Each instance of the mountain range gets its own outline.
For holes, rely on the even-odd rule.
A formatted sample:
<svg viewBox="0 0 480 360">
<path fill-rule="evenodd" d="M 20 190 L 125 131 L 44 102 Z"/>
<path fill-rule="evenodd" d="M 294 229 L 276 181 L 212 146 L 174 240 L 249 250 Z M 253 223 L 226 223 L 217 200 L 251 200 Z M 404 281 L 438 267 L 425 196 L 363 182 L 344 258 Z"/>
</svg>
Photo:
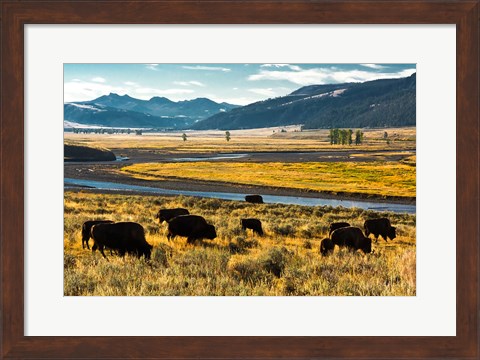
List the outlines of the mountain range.
<svg viewBox="0 0 480 360">
<path fill-rule="evenodd" d="M 416 125 L 416 73 L 406 78 L 377 80 L 360 83 L 349 83 L 305 86 L 285 96 L 253 103 L 246 106 L 235 108 L 228 112 L 217 114 L 207 119 L 192 125 L 192 129 L 216 129 L 227 130 L 257 128 L 298 124 L 303 124 L 305 128 L 347 128 L 411 126 Z"/>
<path fill-rule="evenodd" d="M 64 120 L 69 123 L 110 127 L 155 128 L 166 128 L 173 129 L 184 128 L 218 113 L 228 111 L 238 106 L 226 103 L 218 103 L 206 98 L 174 102 L 164 97 L 154 97 L 149 100 L 136 99 L 127 95 L 120 95 L 111 93 L 90 101 L 64 103 Z"/>
<path fill-rule="evenodd" d="M 125 95 L 109 94 L 90 101 L 64 103 L 64 120 L 67 128 L 77 125 L 90 126 L 170 129 L 190 129 L 203 130 L 210 129 L 231 130 L 302 124 L 306 128 L 352 128 L 377 127 L 416 126 L 416 73 L 406 78 L 377 80 L 360 83 L 350 83 L 304 86 L 285 96 L 260 101 L 244 106 L 239 106 L 226 103 L 218 103 L 206 98 L 201 98 L 175 102 L 163 97 L 154 97 L 149 100 L 141 100 Z"/>
</svg>

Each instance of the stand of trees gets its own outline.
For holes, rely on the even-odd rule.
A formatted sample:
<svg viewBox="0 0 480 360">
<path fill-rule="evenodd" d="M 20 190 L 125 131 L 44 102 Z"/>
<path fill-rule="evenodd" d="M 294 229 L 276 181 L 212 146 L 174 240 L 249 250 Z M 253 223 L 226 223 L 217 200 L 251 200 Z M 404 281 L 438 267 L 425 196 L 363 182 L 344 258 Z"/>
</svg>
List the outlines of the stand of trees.
<svg viewBox="0 0 480 360">
<path fill-rule="evenodd" d="M 353 141 L 352 137 L 353 133 L 352 129 L 341 129 L 335 128 L 330 130 L 329 137 L 331 145 L 337 144 L 346 145 L 352 145 Z M 355 145 L 360 145 L 363 141 L 363 133 L 358 129 L 355 133 Z"/>
</svg>

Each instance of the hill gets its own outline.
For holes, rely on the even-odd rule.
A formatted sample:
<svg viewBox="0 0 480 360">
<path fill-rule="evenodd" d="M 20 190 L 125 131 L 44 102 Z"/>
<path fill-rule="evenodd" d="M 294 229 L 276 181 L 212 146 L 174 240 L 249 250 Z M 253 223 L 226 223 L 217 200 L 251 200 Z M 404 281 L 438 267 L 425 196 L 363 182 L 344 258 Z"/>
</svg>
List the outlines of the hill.
<svg viewBox="0 0 480 360">
<path fill-rule="evenodd" d="M 64 161 L 115 161 L 116 157 L 113 152 L 107 149 L 103 148 L 80 145 L 70 144 L 64 143 Z"/>
<path fill-rule="evenodd" d="M 206 98 L 200 98 L 175 102 L 163 97 L 154 97 L 149 100 L 136 99 L 127 95 L 122 96 L 112 93 L 90 101 L 64 103 L 64 120 L 74 123 L 109 127 L 156 128 L 169 128 L 173 129 L 182 128 L 221 112 L 226 112 L 238 106 L 226 103 L 220 104 Z"/>
<path fill-rule="evenodd" d="M 411 126 L 416 125 L 416 73 L 406 78 L 377 80 L 360 83 L 351 83 L 305 86 L 285 96 L 258 102 L 233 109 L 228 112 L 217 114 L 209 118 L 194 124 L 191 128 L 199 130 L 214 129 L 224 130 L 243 129 L 303 124 L 305 128 L 347 128 Z"/>
</svg>

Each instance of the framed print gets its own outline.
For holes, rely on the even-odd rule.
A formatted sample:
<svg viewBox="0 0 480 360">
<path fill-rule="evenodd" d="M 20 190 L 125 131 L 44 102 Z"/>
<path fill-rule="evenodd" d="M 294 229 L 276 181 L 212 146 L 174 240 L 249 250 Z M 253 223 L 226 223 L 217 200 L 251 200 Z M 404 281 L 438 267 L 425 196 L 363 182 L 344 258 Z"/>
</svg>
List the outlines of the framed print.
<svg viewBox="0 0 480 360">
<path fill-rule="evenodd" d="M 478 320 L 479 117 L 478 1 L 307 2 L 177 1 L 141 1 L 111 2 L 3 1 L 2 6 L 1 198 L 2 358 L 466 358 L 478 358 Z M 373 240 L 372 249 L 357 243 L 354 256 L 340 248 L 339 229 L 328 235 L 327 226 L 335 216 L 316 213 L 316 225 L 306 226 L 300 221 L 307 217 L 296 208 L 290 216 L 284 210 L 274 209 L 283 222 L 261 217 L 262 222 L 239 222 L 240 217 L 254 218 L 267 205 L 240 205 L 223 214 L 224 200 L 193 201 L 186 197 L 177 204 L 149 194 L 145 202 L 109 202 L 77 187 L 99 185 L 79 182 L 81 172 L 101 173 L 102 167 L 65 166 L 63 157 L 75 157 L 75 148 L 106 137 L 83 132 L 118 131 L 147 157 L 159 155 L 145 142 L 161 140 L 130 124 L 86 123 L 80 112 L 113 113 L 141 117 L 145 123 L 166 115 L 144 107 L 151 100 L 189 103 L 192 93 L 222 105 L 212 117 L 226 123 L 231 106 L 276 101 L 286 106 L 297 100 L 340 98 L 348 93 L 345 83 L 358 83 L 368 87 L 369 74 L 388 72 L 387 77 L 407 82 L 400 107 L 390 107 L 389 118 L 408 119 L 408 108 L 417 116 L 415 131 L 384 128 L 375 135 L 376 159 L 398 156 L 402 161 L 402 179 L 383 173 L 383 182 L 391 176 L 398 192 L 407 190 L 413 180 L 417 217 L 390 215 L 399 234 L 383 233 L 367 224 L 368 212 L 358 212 L 349 219 Z M 317 290 L 329 281 L 310 282 L 309 272 L 329 269 L 330 279 L 340 279 L 330 261 L 353 264 L 348 279 L 375 266 L 371 259 L 380 258 L 393 238 L 415 248 L 391 264 L 398 274 L 386 277 L 382 285 L 394 290 L 410 276 L 412 286 L 395 293 L 384 293 L 350 282 L 351 292 L 326 294 Z M 150 177 L 182 174 L 184 183 L 190 171 L 200 169 L 192 178 L 200 182 L 211 139 L 203 144 L 193 132 L 172 130 L 170 160 L 161 164 L 162 174 L 148 168 Z M 170 242 L 155 234 L 165 214 L 156 211 L 162 206 L 187 208 L 216 225 L 216 233 L 205 232 L 202 237 L 218 239 L 200 246 L 195 238 Z M 244 162 L 240 140 L 257 143 L 263 153 L 273 156 L 264 137 L 230 125 L 214 134 L 222 151 L 212 152 L 230 156 L 217 175 L 209 170 L 208 180 L 216 180 L 216 188 L 228 174 L 242 169 L 244 182 L 256 162 Z M 131 247 L 116 247 L 103 242 L 101 232 L 111 224 L 95 224 L 84 239 L 104 254 L 89 254 L 78 238 L 83 221 L 107 218 L 126 224 L 143 223 L 147 236 Z M 117 262 L 131 266 L 124 276 L 134 279 L 118 294 L 106 285 L 100 294 L 84 280 L 99 276 L 114 282 L 107 274 L 121 270 Z M 328 126 L 300 144 L 306 149 L 319 141 L 328 149 L 348 140 L 348 123 L 343 130 Z M 223 295 L 197 276 L 212 270 L 223 258 L 228 272 Z M 281 122 L 274 136 L 286 147 L 310 129 Z M 344 86 L 316 92 L 326 68 Z M 158 287 L 166 271 L 181 273 L 182 287 Z M 202 125 L 201 114 L 169 111 L 173 120 Z M 274 187 L 291 180 L 282 170 L 265 180 Z M 113 107 L 114 96 L 128 95 L 135 108 Z M 123 146 L 111 146 L 122 161 L 139 154 Z M 386 100 L 364 102 L 368 115 L 380 112 Z M 138 164 L 126 161 L 116 170 L 139 175 Z M 255 296 L 233 296 L 231 278 L 258 288 L 235 288 L 238 293 Z M 265 232 L 264 243 L 279 241 L 271 249 L 265 245 L 255 247 L 254 240 Z M 182 273 L 187 263 L 202 258 L 193 274 Z M 187 258 L 176 264 L 168 257 L 170 249 Z M 335 240 L 333 256 L 327 245 L 316 232 Z M 247 92 L 227 98 L 228 90 L 245 88 Z M 411 136 L 417 139 L 413 148 L 394 148 L 408 143 Z M 243 77 L 227 79 L 220 74 L 243 73 Z M 174 218 L 168 225 L 169 237 L 175 235 Z M 309 244 L 299 242 L 298 235 L 311 238 Z M 134 185 L 140 186 L 153 179 L 137 179 Z M 282 80 L 283 91 L 270 84 Z M 361 146 L 362 136 L 349 136 Z M 337 111 L 355 111 L 350 104 Z M 148 274 L 150 282 L 134 281 Z M 390 242 L 373 241 L 378 234 Z M 220 91 L 208 84 L 225 84 Z M 407 172 L 410 160 L 417 171 Z M 395 93 L 386 97 L 395 105 Z M 305 83 L 301 75 L 317 81 Z M 229 154 L 225 146 L 238 147 Z M 158 85 L 168 79 L 169 88 Z M 83 180 L 99 180 L 87 174 Z M 315 266 L 308 269 L 305 257 Z M 282 97 L 296 95 L 291 102 Z M 251 194 L 242 188 L 241 196 Z"/>
</svg>

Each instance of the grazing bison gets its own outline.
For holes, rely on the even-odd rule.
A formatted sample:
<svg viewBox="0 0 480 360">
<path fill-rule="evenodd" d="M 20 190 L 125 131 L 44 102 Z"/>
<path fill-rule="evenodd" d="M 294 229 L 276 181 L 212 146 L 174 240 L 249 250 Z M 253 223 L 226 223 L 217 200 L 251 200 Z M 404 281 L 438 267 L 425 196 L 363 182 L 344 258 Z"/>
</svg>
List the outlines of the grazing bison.
<svg viewBox="0 0 480 360">
<path fill-rule="evenodd" d="M 336 230 L 337 229 L 345 227 L 349 227 L 350 225 L 349 223 L 345 222 L 335 222 L 337 223 L 333 223 L 330 225 L 329 236 L 331 236 L 332 232 Z"/>
<path fill-rule="evenodd" d="M 245 197 L 245 201 L 251 203 L 261 204 L 263 203 L 263 199 L 261 195 L 246 195 Z"/>
<path fill-rule="evenodd" d="M 159 218 L 159 223 L 165 222 L 164 221 L 168 222 L 172 219 L 177 216 L 184 215 L 188 215 L 189 213 L 188 209 L 182 208 L 175 208 L 171 209 L 160 209 L 156 215 L 155 218 Z"/>
<path fill-rule="evenodd" d="M 251 229 L 252 231 L 260 236 L 263 236 L 263 231 L 261 221 L 257 219 L 253 218 L 248 218 L 246 219 L 241 219 L 240 221 L 242 229 L 242 230 Z"/>
<path fill-rule="evenodd" d="M 342 247 L 346 247 L 352 250 L 362 250 L 366 254 L 372 252 L 371 245 L 371 239 L 365 237 L 361 229 L 357 227 L 344 227 L 338 229 L 333 232 L 331 237 L 333 244 Z"/>
<path fill-rule="evenodd" d="M 176 236 L 187 237 L 187 243 L 192 243 L 198 239 L 214 239 L 217 235 L 214 226 L 207 223 L 205 219 L 201 216 L 195 215 L 181 215 L 172 219 L 168 224 L 168 230 L 167 239 L 169 240 L 175 238 Z"/>
<path fill-rule="evenodd" d="M 324 256 L 328 255 L 332 253 L 333 253 L 335 244 L 333 242 L 330 238 L 326 238 L 322 240 L 320 246 L 320 253 Z"/>
<path fill-rule="evenodd" d="M 123 257 L 127 253 L 135 255 L 140 258 L 143 255 L 147 260 L 150 259 L 152 246 L 146 242 L 144 228 L 140 224 L 132 222 L 118 222 L 120 223 L 102 224 L 94 225 L 91 230 L 91 235 L 95 243 L 93 247 L 99 249 L 104 258 L 107 258 L 102 250 L 106 247 L 117 251 L 119 255 Z"/>
<path fill-rule="evenodd" d="M 365 232 L 367 238 L 370 234 L 374 234 L 376 242 L 377 241 L 380 234 L 386 242 L 389 237 L 391 241 L 396 238 L 396 228 L 391 226 L 389 219 L 385 218 L 374 219 L 366 220 L 364 224 Z"/>
<path fill-rule="evenodd" d="M 89 248 L 90 250 L 89 243 L 91 228 L 95 225 L 103 223 L 113 223 L 113 221 L 107 220 L 93 220 L 89 221 L 85 221 L 82 226 L 82 248 L 85 248 L 85 244 L 86 244 L 88 250 Z"/>
</svg>

